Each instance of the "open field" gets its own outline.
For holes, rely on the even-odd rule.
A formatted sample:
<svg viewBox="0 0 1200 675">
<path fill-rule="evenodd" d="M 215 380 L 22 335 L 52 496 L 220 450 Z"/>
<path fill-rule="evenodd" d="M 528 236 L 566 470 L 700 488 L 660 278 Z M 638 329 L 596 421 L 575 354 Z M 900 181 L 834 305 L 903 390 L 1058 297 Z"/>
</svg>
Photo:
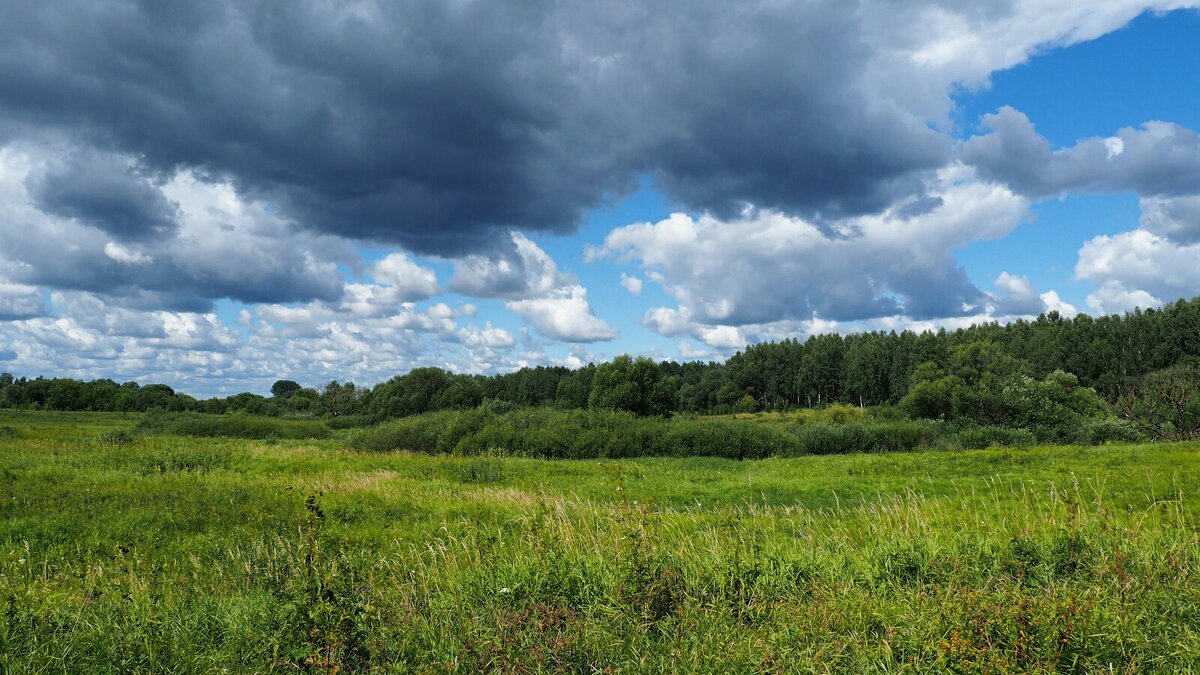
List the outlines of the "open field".
<svg viewBox="0 0 1200 675">
<path fill-rule="evenodd" d="M 1200 443 L 948 451 L 738 461 L 706 458 L 554 461 L 345 451 L 345 439 L 262 441 L 122 435 L 137 415 L 0 413 L 0 672 L 449 672 L 1185 672 L 1200 669 Z"/>
</svg>

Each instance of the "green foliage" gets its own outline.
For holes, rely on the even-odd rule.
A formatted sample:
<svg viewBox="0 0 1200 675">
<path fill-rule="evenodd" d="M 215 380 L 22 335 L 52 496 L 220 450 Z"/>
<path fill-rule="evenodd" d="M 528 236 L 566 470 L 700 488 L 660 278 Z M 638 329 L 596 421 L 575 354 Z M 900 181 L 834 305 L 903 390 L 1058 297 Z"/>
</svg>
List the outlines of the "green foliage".
<svg viewBox="0 0 1200 675">
<path fill-rule="evenodd" d="M 293 393 L 302 389 L 300 384 L 291 380 L 278 380 L 271 386 L 271 395 L 277 397 L 283 397 Z"/>
<path fill-rule="evenodd" d="M 137 439 L 136 435 L 126 430 L 115 430 L 101 433 L 98 438 L 98 442 L 102 445 L 113 447 L 125 446 L 135 443 Z"/>
<path fill-rule="evenodd" d="M 1165 440 L 1183 440 L 1200 438 L 1200 364 L 1185 363 L 1147 375 L 1132 384 L 1119 400 L 1116 407 L 1119 415 L 1149 434 Z"/>
<path fill-rule="evenodd" d="M 397 420 L 355 433 L 349 441 L 351 448 L 372 451 L 405 450 L 422 453 L 479 455 L 497 451 L 514 456 L 569 459 L 653 456 L 715 456 L 741 459 L 798 453 L 796 436 L 779 427 L 743 421 L 687 418 L 642 418 L 626 412 L 600 410 L 562 411 L 546 408 L 522 409 L 498 415 L 483 407 L 473 411 L 439 412 Z"/>
<path fill-rule="evenodd" d="M 996 447 L 1029 447 L 1035 445 L 1039 439 L 1034 433 L 1026 429 L 1002 427 L 998 426 L 969 427 L 958 432 L 955 437 L 962 448 L 969 449 L 978 449 Z"/>
<path fill-rule="evenodd" d="M 137 424 L 136 429 L 139 433 L 201 437 L 224 437 L 250 439 L 318 439 L 331 437 L 332 433 L 326 425 L 317 420 L 291 420 L 243 415 L 205 415 L 196 413 L 150 415 Z"/>
<path fill-rule="evenodd" d="M 643 416 L 667 414 L 675 408 L 675 399 L 678 385 L 673 377 L 663 377 L 659 367 L 651 360 L 645 357 L 634 359 L 627 355 L 621 355 L 595 369 L 588 401 L 589 408 L 624 411 Z"/>
<path fill-rule="evenodd" d="M 179 473 L 196 472 L 201 473 L 226 467 L 228 463 L 227 455 L 214 448 L 198 447 L 165 447 L 147 451 L 139 457 L 137 462 L 141 475 L 151 475 L 163 473 Z"/>
<path fill-rule="evenodd" d="M 900 452 L 940 446 L 948 433 L 940 424 L 927 422 L 892 422 L 877 424 L 866 424 L 855 422 L 836 424 L 817 422 L 797 428 L 795 432 L 800 440 L 800 454 L 825 455 L 864 452 Z"/>
<path fill-rule="evenodd" d="M 1086 441 L 1079 431 L 1088 424 L 1112 418 L 1108 407 L 1094 390 L 1080 385 L 1077 376 L 1056 369 L 1039 382 L 1025 373 L 1025 366 L 987 344 L 972 344 L 956 350 L 951 358 L 951 374 L 945 374 L 935 363 L 925 363 L 915 369 L 909 393 L 900 401 L 900 408 L 911 417 L 919 419 L 940 419 L 978 427 L 1004 427 L 1032 432 L 1039 440 L 1058 442 Z M 974 444 L 983 432 L 974 430 L 967 437 Z"/>
<path fill-rule="evenodd" d="M 1136 426 L 1124 420 L 1113 419 L 1087 420 L 1081 429 L 1080 442 L 1095 445 L 1100 445 L 1108 443 L 1129 443 L 1147 440 L 1146 436 L 1139 431 Z"/>
<path fill-rule="evenodd" d="M 363 415 L 341 415 L 339 416 L 327 418 L 322 421 L 332 430 L 339 430 L 360 428 L 370 426 L 376 423 L 370 416 Z"/>
</svg>

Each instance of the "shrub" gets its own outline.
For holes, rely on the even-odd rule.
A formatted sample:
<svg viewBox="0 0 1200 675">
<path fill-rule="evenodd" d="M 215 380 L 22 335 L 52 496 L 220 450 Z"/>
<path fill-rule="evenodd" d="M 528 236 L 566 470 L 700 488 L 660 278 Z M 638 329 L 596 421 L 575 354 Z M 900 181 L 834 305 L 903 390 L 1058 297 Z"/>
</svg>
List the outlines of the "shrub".
<svg viewBox="0 0 1200 675">
<path fill-rule="evenodd" d="M 1168 441 L 1200 439 L 1200 364 L 1186 363 L 1147 375 L 1132 383 L 1116 405 L 1117 414 L 1147 433 Z"/>
<path fill-rule="evenodd" d="M 1090 420 L 1084 423 L 1080 431 L 1082 441 L 1089 444 L 1098 445 L 1109 443 L 1115 443 L 1134 442 L 1146 439 L 1132 424 L 1125 421 L 1114 419 L 1103 419 L 1101 420 Z"/>
<path fill-rule="evenodd" d="M 892 452 L 911 451 L 916 449 L 937 447 L 946 435 L 943 425 L 937 422 L 926 421 L 916 422 L 898 422 L 876 425 L 873 429 L 875 436 L 875 450 L 879 452 Z"/>
<path fill-rule="evenodd" d="M 971 427 L 960 431 L 956 434 L 956 438 L 963 449 L 981 449 L 991 447 L 1028 447 L 1037 443 L 1037 438 L 1034 433 L 1026 429 L 1017 429 L 994 426 L 983 426 L 979 427 Z"/>
<path fill-rule="evenodd" d="M 340 415 L 324 420 L 324 422 L 330 429 L 337 430 L 367 427 L 375 423 L 370 416 L 364 415 Z"/>
<path fill-rule="evenodd" d="M 351 448 L 378 452 L 402 450 L 431 454 L 437 452 L 440 432 L 459 414 L 452 411 L 441 411 L 435 413 L 431 413 L 398 419 L 359 431 L 350 438 Z"/>
<path fill-rule="evenodd" d="M 797 432 L 800 442 L 801 454 L 825 455 L 830 454 L 844 454 L 856 452 L 875 452 L 875 443 L 874 434 L 863 425 L 858 423 L 838 425 L 816 423 L 800 428 Z"/>
<path fill-rule="evenodd" d="M 374 451 L 406 450 L 425 453 L 480 455 L 495 451 L 512 455 L 554 459 L 613 458 L 647 456 L 720 456 L 740 459 L 799 453 L 799 440 L 781 427 L 744 421 L 684 418 L 640 418 L 628 412 L 605 410 L 555 410 L 544 408 L 519 409 L 499 416 L 484 407 L 476 410 L 434 413 L 397 420 L 355 433 L 350 442 L 352 448 Z"/>
</svg>

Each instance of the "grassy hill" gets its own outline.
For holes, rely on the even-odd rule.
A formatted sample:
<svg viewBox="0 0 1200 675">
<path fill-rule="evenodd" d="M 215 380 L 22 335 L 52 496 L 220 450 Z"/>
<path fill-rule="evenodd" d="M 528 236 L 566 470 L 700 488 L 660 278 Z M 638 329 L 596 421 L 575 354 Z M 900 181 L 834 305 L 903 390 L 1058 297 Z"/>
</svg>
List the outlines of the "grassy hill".
<svg viewBox="0 0 1200 675">
<path fill-rule="evenodd" d="M 493 456 L 467 457 L 350 451 L 344 438 L 264 441 L 129 434 L 138 416 L 0 412 L 0 672 L 680 672 L 1178 672 L 1200 669 L 1200 443 L 1022 448 L 764 459 L 666 458 L 555 461 Z"/>
</svg>

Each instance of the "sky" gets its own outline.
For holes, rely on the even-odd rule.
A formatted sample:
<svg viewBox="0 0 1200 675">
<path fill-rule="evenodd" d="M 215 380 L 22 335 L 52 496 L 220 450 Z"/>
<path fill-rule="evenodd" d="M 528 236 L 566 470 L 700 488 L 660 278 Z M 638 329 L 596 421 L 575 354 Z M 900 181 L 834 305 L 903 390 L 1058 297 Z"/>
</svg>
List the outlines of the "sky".
<svg viewBox="0 0 1200 675">
<path fill-rule="evenodd" d="M 0 2 L 0 370 L 16 374 L 162 382 L 197 396 L 266 391 L 277 378 L 317 386 L 334 379 L 370 385 L 422 365 L 485 374 L 539 365 L 579 366 L 625 353 L 677 360 L 721 360 L 754 342 L 869 330 L 923 330 L 1034 317 L 1044 312 L 1104 314 L 1154 307 L 1200 292 L 1200 0 L 1022 1 L 846 0 L 657 1 L 303 0 Z"/>
</svg>

